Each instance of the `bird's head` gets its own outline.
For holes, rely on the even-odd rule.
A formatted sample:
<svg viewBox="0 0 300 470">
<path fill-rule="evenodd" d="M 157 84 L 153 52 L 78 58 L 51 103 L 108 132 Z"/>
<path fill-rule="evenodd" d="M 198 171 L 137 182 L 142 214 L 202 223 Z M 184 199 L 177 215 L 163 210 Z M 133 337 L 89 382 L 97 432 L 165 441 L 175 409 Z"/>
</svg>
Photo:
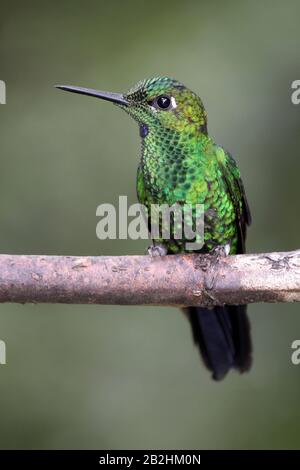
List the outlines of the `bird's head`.
<svg viewBox="0 0 300 470">
<path fill-rule="evenodd" d="M 187 88 L 181 83 L 173 79 L 166 77 L 157 77 L 148 79 L 139 82 L 126 93 L 122 94 L 101 91 L 92 89 L 61 85 L 56 87 L 68 91 L 92 96 L 112 102 L 122 108 L 142 126 L 147 129 L 158 131 L 161 129 L 173 130 L 179 132 L 187 132 L 194 135 L 207 133 L 207 116 L 201 99 L 193 92 Z"/>
</svg>

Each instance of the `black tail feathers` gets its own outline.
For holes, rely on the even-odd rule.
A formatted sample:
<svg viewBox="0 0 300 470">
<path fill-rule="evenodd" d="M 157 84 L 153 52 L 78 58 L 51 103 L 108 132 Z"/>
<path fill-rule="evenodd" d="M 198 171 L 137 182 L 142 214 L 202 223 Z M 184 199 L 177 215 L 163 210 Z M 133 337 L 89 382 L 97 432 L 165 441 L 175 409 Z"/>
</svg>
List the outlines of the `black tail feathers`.
<svg viewBox="0 0 300 470">
<path fill-rule="evenodd" d="M 207 368 L 212 371 L 212 377 L 215 381 L 223 379 L 231 368 L 244 372 L 250 369 L 252 360 L 251 355 L 252 350 L 250 332 L 250 326 L 246 312 L 246 305 L 234 306 L 214 307 L 212 310 L 199 307 L 192 307 L 184 309 L 190 321 L 194 340 L 199 349 L 204 362 Z"/>
</svg>

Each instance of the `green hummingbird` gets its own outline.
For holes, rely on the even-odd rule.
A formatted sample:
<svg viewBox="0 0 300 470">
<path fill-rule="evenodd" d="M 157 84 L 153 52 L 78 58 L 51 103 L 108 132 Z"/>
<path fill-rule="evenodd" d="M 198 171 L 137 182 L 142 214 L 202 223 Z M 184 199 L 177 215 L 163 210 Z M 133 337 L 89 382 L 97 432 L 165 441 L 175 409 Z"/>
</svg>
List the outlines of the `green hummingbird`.
<svg viewBox="0 0 300 470">
<path fill-rule="evenodd" d="M 194 208 L 200 203 L 204 209 L 204 234 L 201 248 L 194 251 L 202 253 L 212 253 L 220 255 L 245 253 L 246 228 L 251 222 L 251 216 L 239 170 L 233 157 L 210 137 L 207 130 L 207 115 L 201 99 L 192 91 L 176 80 L 168 77 L 156 77 L 140 81 L 125 94 L 106 92 L 92 89 L 70 86 L 56 86 L 64 90 L 95 97 L 112 102 L 127 112 L 139 125 L 142 147 L 141 158 L 137 174 L 137 193 L 139 202 L 145 206 L 150 214 L 152 205 L 166 204 L 170 207 L 176 204 L 183 205 L 187 204 Z M 212 373 L 212 379 L 222 380 L 231 368 L 243 372 L 251 368 L 252 354 L 250 327 L 246 312 L 246 305 L 236 306 L 226 305 L 209 309 L 201 307 L 184 308 L 184 311 L 190 321 L 194 342 L 198 347 L 204 363 Z M 168 239 L 161 236 L 154 240 L 150 251 L 150 255 L 162 255 L 187 252 L 185 236 L 179 239 L 171 235 Z M 195 212 L 188 220 L 190 224 L 194 223 Z M 148 222 L 151 229 L 151 216 Z"/>
</svg>

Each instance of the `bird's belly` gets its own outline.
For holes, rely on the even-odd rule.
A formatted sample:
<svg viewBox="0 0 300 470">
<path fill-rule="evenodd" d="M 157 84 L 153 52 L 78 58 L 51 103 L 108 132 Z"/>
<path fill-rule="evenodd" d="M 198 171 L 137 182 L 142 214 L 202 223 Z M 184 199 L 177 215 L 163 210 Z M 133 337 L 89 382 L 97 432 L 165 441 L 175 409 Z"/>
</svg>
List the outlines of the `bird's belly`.
<svg viewBox="0 0 300 470">
<path fill-rule="evenodd" d="M 167 200 L 159 195 L 151 197 L 151 205 L 149 199 L 147 204 L 148 214 L 148 224 L 152 239 L 167 246 L 169 253 L 177 253 L 189 251 L 209 252 L 217 246 L 222 245 L 230 244 L 232 253 L 234 253 L 237 240 L 237 231 L 234 208 L 228 195 L 215 193 L 210 190 L 206 196 L 202 198 L 200 193 L 196 200 L 189 197 L 183 198 L 169 197 Z M 160 210 L 163 204 L 169 208 L 177 206 L 181 211 L 181 218 L 170 211 L 170 219 L 159 217 L 156 212 Z M 201 231 L 195 238 L 191 238 L 191 234 L 196 232 Z M 203 214 L 202 222 L 198 220 L 199 214 Z M 153 203 L 156 207 L 156 211 L 153 207 Z M 155 225 L 156 231 L 152 229 Z"/>
</svg>

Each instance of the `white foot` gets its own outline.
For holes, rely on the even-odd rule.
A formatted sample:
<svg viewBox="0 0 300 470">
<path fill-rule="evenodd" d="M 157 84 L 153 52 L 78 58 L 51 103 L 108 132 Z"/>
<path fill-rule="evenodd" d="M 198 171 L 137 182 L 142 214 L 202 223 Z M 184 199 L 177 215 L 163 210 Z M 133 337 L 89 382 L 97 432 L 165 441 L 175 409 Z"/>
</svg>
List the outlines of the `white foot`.
<svg viewBox="0 0 300 470">
<path fill-rule="evenodd" d="M 213 249 L 211 253 L 221 257 L 225 257 L 229 255 L 231 246 L 230 243 L 228 243 L 224 245 L 217 246 L 214 248 Z"/>
<path fill-rule="evenodd" d="M 152 257 L 159 257 L 167 255 L 167 249 L 164 245 L 160 244 L 158 245 L 151 245 L 148 249 L 148 254 Z"/>
</svg>

